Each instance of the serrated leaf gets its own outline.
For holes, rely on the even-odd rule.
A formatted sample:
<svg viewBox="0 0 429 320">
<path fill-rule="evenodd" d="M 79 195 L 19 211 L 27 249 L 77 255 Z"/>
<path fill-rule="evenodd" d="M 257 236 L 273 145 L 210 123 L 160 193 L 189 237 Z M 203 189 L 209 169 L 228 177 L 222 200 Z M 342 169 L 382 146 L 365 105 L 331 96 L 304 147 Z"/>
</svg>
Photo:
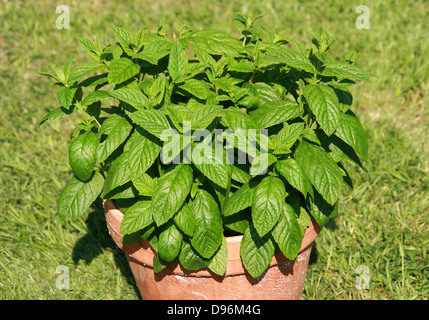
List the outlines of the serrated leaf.
<svg viewBox="0 0 429 320">
<path fill-rule="evenodd" d="M 130 176 L 129 157 L 128 152 L 124 152 L 117 158 L 113 162 L 109 169 L 104 186 L 102 197 L 104 197 L 116 188 L 122 186 L 126 183 L 130 181 Z"/>
<path fill-rule="evenodd" d="M 238 56 L 243 48 L 240 41 L 236 38 L 226 33 L 220 31 L 214 30 L 202 30 L 191 33 L 190 37 L 199 48 L 210 54 L 221 55 Z"/>
<path fill-rule="evenodd" d="M 213 79 L 213 84 L 218 87 L 222 90 L 226 92 L 231 93 L 236 87 L 236 85 L 242 82 L 243 82 L 243 80 L 230 77 L 221 77 L 219 78 Z"/>
<path fill-rule="evenodd" d="M 149 110 L 142 110 L 132 113 L 131 117 L 134 122 L 143 128 L 150 133 L 159 138 L 164 131 L 172 129 L 164 113 L 158 110 L 153 109 Z"/>
<path fill-rule="evenodd" d="M 253 199 L 252 208 L 252 218 L 254 226 L 260 236 L 264 236 L 273 228 L 283 211 L 283 204 L 287 195 L 284 184 L 280 179 L 273 176 L 267 176 L 256 186 Z"/>
<path fill-rule="evenodd" d="M 179 164 L 170 171 L 166 173 L 160 178 L 152 196 L 152 213 L 155 223 L 159 226 L 165 223 L 173 217 L 176 212 L 181 208 L 185 200 L 191 189 L 193 181 L 193 175 L 191 167 L 189 165 Z"/>
<path fill-rule="evenodd" d="M 109 94 L 113 97 L 119 100 L 129 104 L 134 107 L 138 110 L 145 109 L 148 105 L 148 98 L 144 95 L 142 91 L 138 89 L 124 87 L 113 91 L 110 91 Z"/>
<path fill-rule="evenodd" d="M 133 185 L 132 181 L 128 181 L 128 182 L 120 186 L 113 189 L 113 190 L 103 196 L 107 199 L 130 199 L 135 198 L 139 196 L 138 190 Z"/>
<path fill-rule="evenodd" d="M 285 64 L 290 67 L 297 69 L 306 71 L 310 73 L 314 73 L 315 69 L 311 62 L 303 53 L 291 50 L 278 47 L 278 50 L 270 50 L 266 56 L 261 59 L 261 66 L 269 66 L 275 64 Z"/>
<path fill-rule="evenodd" d="M 127 58 L 120 58 L 115 60 L 111 61 L 110 68 L 108 76 L 108 80 L 109 84 L 118 84 L 123 82 L 131 78 L 136 75 L 140 72 L 140 66 L 136 64 L 131 60 Z"/>
<path fill-rule="evenodd" d="M 80 65 L 73 69 L 69 77 L 68 82 L 69 84 L 73 84 L 74 82 L 87 75 L 91 73 L 97 72 L 97 71 L 106 69 L 107 67 L 106 65 L 101 63 L 94 62 L 92 63 L 88 63 Z"/>
<path fill-rule="evenodd" d="M 72 169 L 75 175 L 82 181 L 86 181 L 91 178 L 96 160 L 96 150 L 98 143 L 98 139 L 96 134 L 92 132 L 85 132 L 73 140 L 69 148 L 69 162 Z"/>
<path fill-rule="evenodd" d="M 99 172 L 95 172 L 90 180 L 86 182 L 81 181 L 75 177 L 73 177 L 63 190 L 58 200 L 57 212 L 62 220 L 69 216 L 75 221 L 85 213 L 86 211 L 97 198 L 100 194 L 103 188 L 104 180 L 103 176 Z"/>
<path fill-rule="evenodd" d="M 97 54 L 97 49 L 94 44 L 91 40 L 82 38 L 78 38 L 77 40 L 84 49 L 89 53 L 91 57 L 98 61 L 100 61 L 100 58 L 98 52 Z"/>
<path fill-rule="evenodd" d="M 139 201 L 126 210 L 124 217 L 121 224 L 120 233 L 125 235 L 126 234 L 131 234 L 135 232 L 139 231 L 149 226 L 153 223 L 151 212 L 151 201 Z"/>
<path fill-rule="evenodd" d="M 343 180 L 342 172 L 338 166 L 324 149 L 318 146 L 302 141 L 301 140 L 295 152 L 294 157 L 298 164 L 303 170 L 305 174 L 316 189 L 329 204 L 333 205 L 339 198 Z"/>
<path fill-rule="evenodd" d="M 353 114 L 347 113 L 341 113 L 340 120 L 339 124 L 334 134 L 351 146 L 365 161 L 368 156 L 368 143 L 366 133 L 362 127 L 359 121 Z"/>
<path fill-rule="evenodd" d="M 118 114 L 113 114 L 106 119 L 103 123 L 100 129 L 98 134 L 101 139 L 105 134 L 108 137 L 98 145 L 97 150 L 97 160 L 101 162 L 105 161 L 109 155 L 119 147 L 125 140 L 131 132 L 132 126 L 128 119 L 122 115 Z"/>
<path fill-rule="evenodd" d="M 223 236 L 223 232 L 222 221 L 218 205 L 214 198 L 205 190 L 199 190 L 194 200 L 190 206 L 195 218 L 195 229 L 191 241 L 193 247 L 203 258 L 210 258 L 218 249 L 221 244 Z"/>
<path fill-rule="evenodd" d="M 131 178 L 134 179 L 139 177 L 147 171 L 153 164 L 157 158 L 161 150 L 162 146 L 160 141 L 146 132 L 146 131 L 139 128 L 136 128 L 130 139 L 127 143 L 126 147 L 128 151 L 129 163 Z"/>
<path fill-rule="evenodd" d="M 330 204 L 316 191 L 314 195 L 314 199 L 307 197 L 306 200 L 306 206 L 310 213 L 318 224 L 321 226 L 323 226 L 330 220 L 336 216 L 338 212 L 338 202 L 333 205 Z"/>
<path fill-rule="evenodd" d="M 158 62 L 157 54 L 154 52 L 149 51 L 145 50 L 145 51 L 140 52 L 134 56 L 134 58 L 143 60 L 148 62 L 154 65 L 156 65 Z"/>
<path fill-rule="evenodd" d="M 257 109 L 251 113 L 251 117 L 255 120 L 259 128 L 264 129 L 284 122 L 298 117 L 302 115 L 302 111 L 300 107 L 296 102 L 287 100 L 281 100 L 279 101 L 274 101 L 268 102 L 262 105 Z"/>
<path fill-rule="evenodd" d="M 336 129 L 340 121 L 340 116 L 341 112 L 337 96 L 332 88 L 322 84 L 318 85 L 307 85 L 304 89 L 303 93 L 306 100 L 311 110 L 314 114 L 318 123 L 329 137 Z"/>
<path fill-rule="evenodd" d="M 169 56 L 168 71 L 174 83 L 179 83 L 184 81 L 186 75 L 188 64 L 188 60 L 185 54 L 184 48 L 182 46 L 179 40 L 176 40 L 173 44 Z"/>
<path fill-rule="evenodd" d="M 87 95 L 81 102 L 81 105 L 84 106 L 88 106 L 105 98 L 110 97 L 110 95 L 108 92 L 100 90 L 96 90 Z"/>
<path fill-rule="evenodd" d="M 112 27 L 113 31 L 121 46 L 125 53 L 130 56 L 133 56 L 134 52 L 131 46 L 133 39 L 132 35 L 125 29 L 120 27 Z"/>
<path fill-rule="evenodd" d="M 308 179 L 303 170 L 296 161 L 295 159 L 291 158 L 287 159 L 278 161 L 276 167 L 280 173 L 291 185 L 302 193 L 306 197 L 308 193 L 313 197 L 313 189 L 311 183 Z"/>
<path fill-rule="evenodd" d="M 206 82 L 202 80 L 193 79 L 189 79 L 179 86 L 179 88 L 184 90 L 190 93 L 194 96 L 199 99 L 203 99 L 203 100 L 207 99 L 208 95 L 211 94 L 211 89 L 210 85 Z"/>
<path fill-rule="evenodd" d="M 212 258 L 208 266 L 208 268 L 218 275 L 223 276 L 225 273 L 227 269 L 228 255 L 228 250 L 227 241 L 225 237 L 224 238 L 223 236 L 221 245 L 217 251 Z"/>
<path fill-rule="evenodd" d="M 179 260 L 181 265 L 187 270 L 189 270 L 196 271 L 201 269 L 207 267 L 210 262 L 210 259 L 203 258 L 202 256 L 197 253 L 185 236 L 182 243 L 182 247 L 179 256 Z"/>
<path fill-rule="evenodd" d="M 239 129 L 260 129 L 254 119 L 247 114 L 243 113 L 236 109 L 229 108 L 222 110 L 221 116 L 221 123 L 226 127 L 230 129 L 235 132 Z"/>
<path fill-rule="evenodd" d="M 182 244 L 183 237 L 182 233 L 178 230 L 176 226 L 171 219 L 168 223 L 164 224 L 163 229 L 159 235 L 158 250 L 159 257 L 166 262 L 170 262 L 174 261 L 179 254 Z"/>
<path fill-rule="evenodd" d="M 72 113 L 76 110 L 76 108 L 73 104 L 70 108 L 59 107 L 53 110 L 43 117 L 39 124 L 39 126 L 42 126 L 46 121 L 50 120 L 54 120 L 64 116 L 69 115 Z"/>
<path fill-rule="evenodd" d="M 62 106 L 66 108 L 69 108 L 72 103 L 73 99 L 78 88 L 76 87 L 68 88 L 70 87 L 61 87 L 58 91 L 57 97 L 60 104 Z"/>
<path fill-rule="evenodd" d="M 250 223 L 243 236 L 240 247 L 240 253 L 243 264 L 245 268 L 250 275 L 255 278 L 261 275 L 265 271 L 266 271 L 270 264 L 273 256 L 275 252 L 275 248 L 274 244 L 272 240 L 271 234 L 267 234 L 261 237 L 254 227 L 253 223 Z"/>
<path fill-rule="evenodd" d="M 210 180 L 219 186 L 223 188 L 227 188 L 230 175 L 230 167 L 231 165 L 225 162 L 224 159 L 213 150 L 212 146 L 202 142 L 200 143 L 192 143 L 192 162 L 199 171 Z"/>
<path fill-rule="evenodd" d="M 222 110 L 222 106 L 218 105 L 204 105 L 203 107 L 199 108 L 194 112 L 192 112 L 190 119 L 191 125 L 191 129 L 205 129 L 212 123 L 215 118 L 219 116 Z"/>
<path fill-rule="evenodd" d="M 254 65 L 252 62 L 244 60 L 242 60 L 229 65 L 228 66 L 228 70 L 233 71 L 247 73 L 253 72 L 254 70 Z"/>
<path fill-rule="evenodd" d="M 222 212 L 224 216 L 230 216 L 243 210 L 251 206 L 253 202 L 253 198 L 255 189 L 248 184 L 250 183 L 247 183 L 243 185 L 229 197 L 228 200 Z"/>
<path fill-rule="evenodd" d="M 301 123 L 294 123 L 286 126 L 281 129 L 277 135 L 275 140 L 276 146 L 275 144 L 275 149 L 273 153 L 276 154 L 276 150 L 280 148 L 285 148 L 290 149 L 295 143 L 303 131 L 304 129 L 305 124 L 300 122 Z"/>
<path fill-rule="evenodd" d="M 134 186 L 138 191 L 139 195 L 146 196 L 152 196 L 155 187 L 158 181 L 158 178 L 154 178 L 150 177 L 147 173 L 143 173 L 136 176 L 131 175 L 131 180 Z"/>
<path fill-rule="evenodd" d="M 175 223 L 180 230 L 185 234 L 191 238 L 193 234 L 195 229 L 195 218 L 193 213 L 187 203 L 184 203 L 180 210 L 175 214 L 173 218 Z"/>
<path fill-rule="evenodd" d="M 297 256 L 299 252 L 301 245 L 302 241 L 302 237 L 301 228 L 297 221 L 293 208 L 288 204 L 284 202 L 284 209 L 276 225 L 273 229 L 272 234 L 274 240 L 277 244 L 282 253 L 290 260 L 294 260 Z"/>
<path fill-rule="evenodd" d="M 322 74 L 324 76 L 332 76 L 336 77 L 340 79 L 351 79 L 358 80 L 369 81 L 370 73 L 365 72 L 360 69 L 354 65 L 346 63 L 332 63 L 334 64 L 329 64 L 323 69 Z"/>
</svg>

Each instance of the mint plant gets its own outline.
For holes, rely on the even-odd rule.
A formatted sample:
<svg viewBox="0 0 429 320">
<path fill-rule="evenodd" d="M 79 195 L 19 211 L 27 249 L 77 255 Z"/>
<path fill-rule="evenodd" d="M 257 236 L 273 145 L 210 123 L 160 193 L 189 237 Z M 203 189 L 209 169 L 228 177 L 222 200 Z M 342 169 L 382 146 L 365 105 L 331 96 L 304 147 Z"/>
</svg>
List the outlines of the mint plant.
<svg viewBox="0 0 429 320">
<path fill-rule="evenodd" d="M 243 264 L 251 276 L 257 277 L 266 270 L 274 254 L 279 251 L 292 260 L 297 257 L 305 230 L 309 225 L 312 217 L 321 226 L 337 215 L 341 188 L 348 175 L 341 161 L 352 161 L 361 167 L 368 154 L 367 136 L 358 119 L 351 110 L 352 98 L 349 87 L 357 81 L 368 81 L 370 74 L 355 66 L 353 54 L 340 63 L 329 51 L 334 38 L 321 28 L 316 31 L 309 49 L 299 42 L 284 40 L 280 34 L 254 26 L 255 19 L 237 14 L 233 20 L 241 36 L 235 37 L 220 31 L 208 30 L 194 31 L 182 25 L 178 36 L 170 41 L 162 23 L 155 33 L 143 28 L 134 35 L 120 27 L 112 28 L 118 42 L 102 46 L 98 40 L 77 39 L 94 61 L 71 68 L 72 58 L 62 67 L 53 65 L 53 73 L 42 73 L 56 80 L 59 106 L 44 117 L 41 123 L 79 112 L 81 121 L 72 133 L 69 154 L 70 165 L 74 175 L 62 191 L 58 201 L 58 214 L 62 220 L 80 218 L 97 198 L 113 199 L 124 213 L 121 229 L 124 244 L 146 238 L 155 250 L 154 267 L 157 273 L 170 263 L 177 260 L 189 271 L 207 267 L 216 274 L 224 275 L 227 264 L 227 236 L 242 234 L 241 255 Z"/>
</svg>

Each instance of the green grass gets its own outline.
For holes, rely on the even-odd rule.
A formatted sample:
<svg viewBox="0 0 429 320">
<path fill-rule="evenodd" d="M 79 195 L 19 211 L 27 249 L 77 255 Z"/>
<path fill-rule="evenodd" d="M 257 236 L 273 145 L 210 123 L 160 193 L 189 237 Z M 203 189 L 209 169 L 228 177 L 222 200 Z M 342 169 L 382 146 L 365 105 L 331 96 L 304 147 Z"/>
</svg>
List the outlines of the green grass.
<svg viewBox="0 0 429 320">
<path fill-rule="evenodd" d="M 0 127 L 0 299 L 139 299 L 126 259 L 108 236 L 100 204 L 75 223 L 61 224 L 56 215 L 56 201 L 63 187 L 71 176 L 67 153 L 70 133 L 77 119 L 71 118 L 51 123 L 38 130 L 38 121 L 56 105 L 56 93 L 51 81 L 38 75 L 38 71 L 50 71 L 51 63 L 63 64 L 70 55 L 76 54 L 75 63 L 82 63 L 91 59 L 77 46 L 76 37 L 98 38 L 102 41 L 113 41 L 112 24 L 135 31 L 145 26 L 153 29 L 162 16 L 166 17 L 170 36 L 177 28 L 177 20 L 194 28 L 219 28 L 227 32 L 235 32 L 232 17 L 235 12 L 265 14 L 258 24 L 285 31 L 286 37 L 308 43 L 314 30 L 321 26 L 338 37 L 332 51 L 339 57 L 356 50 L 358 66 L 377 74 L 372 82 L 358 85 L 353 89 L 355 110 L 369 134 L 370 153 L 365 172 L 349 165 L 354 190 L 345 189 L 340 200 L 340 215 L 323 229 L 314 246 L 302 299 L 429 299 L 428 223 L 429 123 L 429 60 L 427 56 L 429 49 L 429 5 L 427 1 L 365 1 L 370 10 L 370 30 L 358 30 L 355 25 L 357 1 L 244 1 L 111 1 L 69 1 L 71 30 L 55 29 L 56 5 L 51 1 L 5 1 L 0 4 L 0 116 L 3 121 Z M 62 291 L 56 287 L 57 269 L 62 264 L 70 269 L 70 288 Z M 364 264 L 369 270 L 369 289 L 358 290 L 356 268 Z"/>
</svg>

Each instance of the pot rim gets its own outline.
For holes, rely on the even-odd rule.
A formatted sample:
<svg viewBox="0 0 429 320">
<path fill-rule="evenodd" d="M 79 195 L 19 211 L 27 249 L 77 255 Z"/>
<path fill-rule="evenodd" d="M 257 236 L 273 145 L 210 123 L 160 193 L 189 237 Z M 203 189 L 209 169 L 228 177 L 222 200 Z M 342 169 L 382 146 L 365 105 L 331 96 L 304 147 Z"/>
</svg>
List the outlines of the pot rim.
<svg viewBox="0 0 429 320">
<path fill-rule="evenodd" d="M 143 240 L 130 244 L 121 244 L 122 235 L 120 232 L 120 226 L 124 215 L 116 205 L 113 200 L 104 199 L 103 202 L 107 225 L 110 234 L 115 242 L 126 254 L 128 258 L 153 269 L 153 259 L 155 252 L 147 240 Z M 240 246 L 243 235 L 226 236 L 228 248 L 228 261 L 227 270 L 224 276 L 231 276 L 248 274 L 242 263 L 240 253 Z M 168 274 L 173 274 L 181 276 L 187 276 L 202 277 L 207 276 L 211 277 L 216 276 L 213 272 L 206 268 L 195 271 L 186 270 L 177 261 L 170 264 L 159 273 Z M 323 228 L 317 224 L 312 216 L 310 224 L 306 229 L 302 240 L 302 244 L 297 259 L 299 263 L 300 254 L 311 246 L 313 242 Z M 281 263 L 295 263 L 288 259 L 279 251 L 274 256 L 268 268 L 273 267 Z"/>
</svg>

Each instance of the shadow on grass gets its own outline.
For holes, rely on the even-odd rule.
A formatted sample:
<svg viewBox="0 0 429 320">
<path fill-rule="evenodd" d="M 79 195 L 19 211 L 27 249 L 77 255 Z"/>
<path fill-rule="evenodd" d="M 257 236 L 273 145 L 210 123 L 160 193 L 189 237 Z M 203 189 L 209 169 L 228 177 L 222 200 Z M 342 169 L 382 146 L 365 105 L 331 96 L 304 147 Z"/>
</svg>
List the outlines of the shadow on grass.
<svg viewBox="0 0 429 320">
<path fill-rule="evenodd" d="M 127 260 L 124 253 L 116 244 L 110 236 L 107 228 L 102 201 L 98 200 L 92 207 L 94 210 L 89 214 L 87 219 L 85 222 L 88 229 L 88 233 L 77 241 L 73 249 L 72 256 L 73 263 L 77 266 L 82 259 L 86 264 L 90 264 L 94 258 L 103 253 L 104 248 L 112 250 L 115 263 L 117 267 L 125 278 L 128 284 L 132 285 L 135 292 L 138 298 L 142 299 Z"/>
</svg>

